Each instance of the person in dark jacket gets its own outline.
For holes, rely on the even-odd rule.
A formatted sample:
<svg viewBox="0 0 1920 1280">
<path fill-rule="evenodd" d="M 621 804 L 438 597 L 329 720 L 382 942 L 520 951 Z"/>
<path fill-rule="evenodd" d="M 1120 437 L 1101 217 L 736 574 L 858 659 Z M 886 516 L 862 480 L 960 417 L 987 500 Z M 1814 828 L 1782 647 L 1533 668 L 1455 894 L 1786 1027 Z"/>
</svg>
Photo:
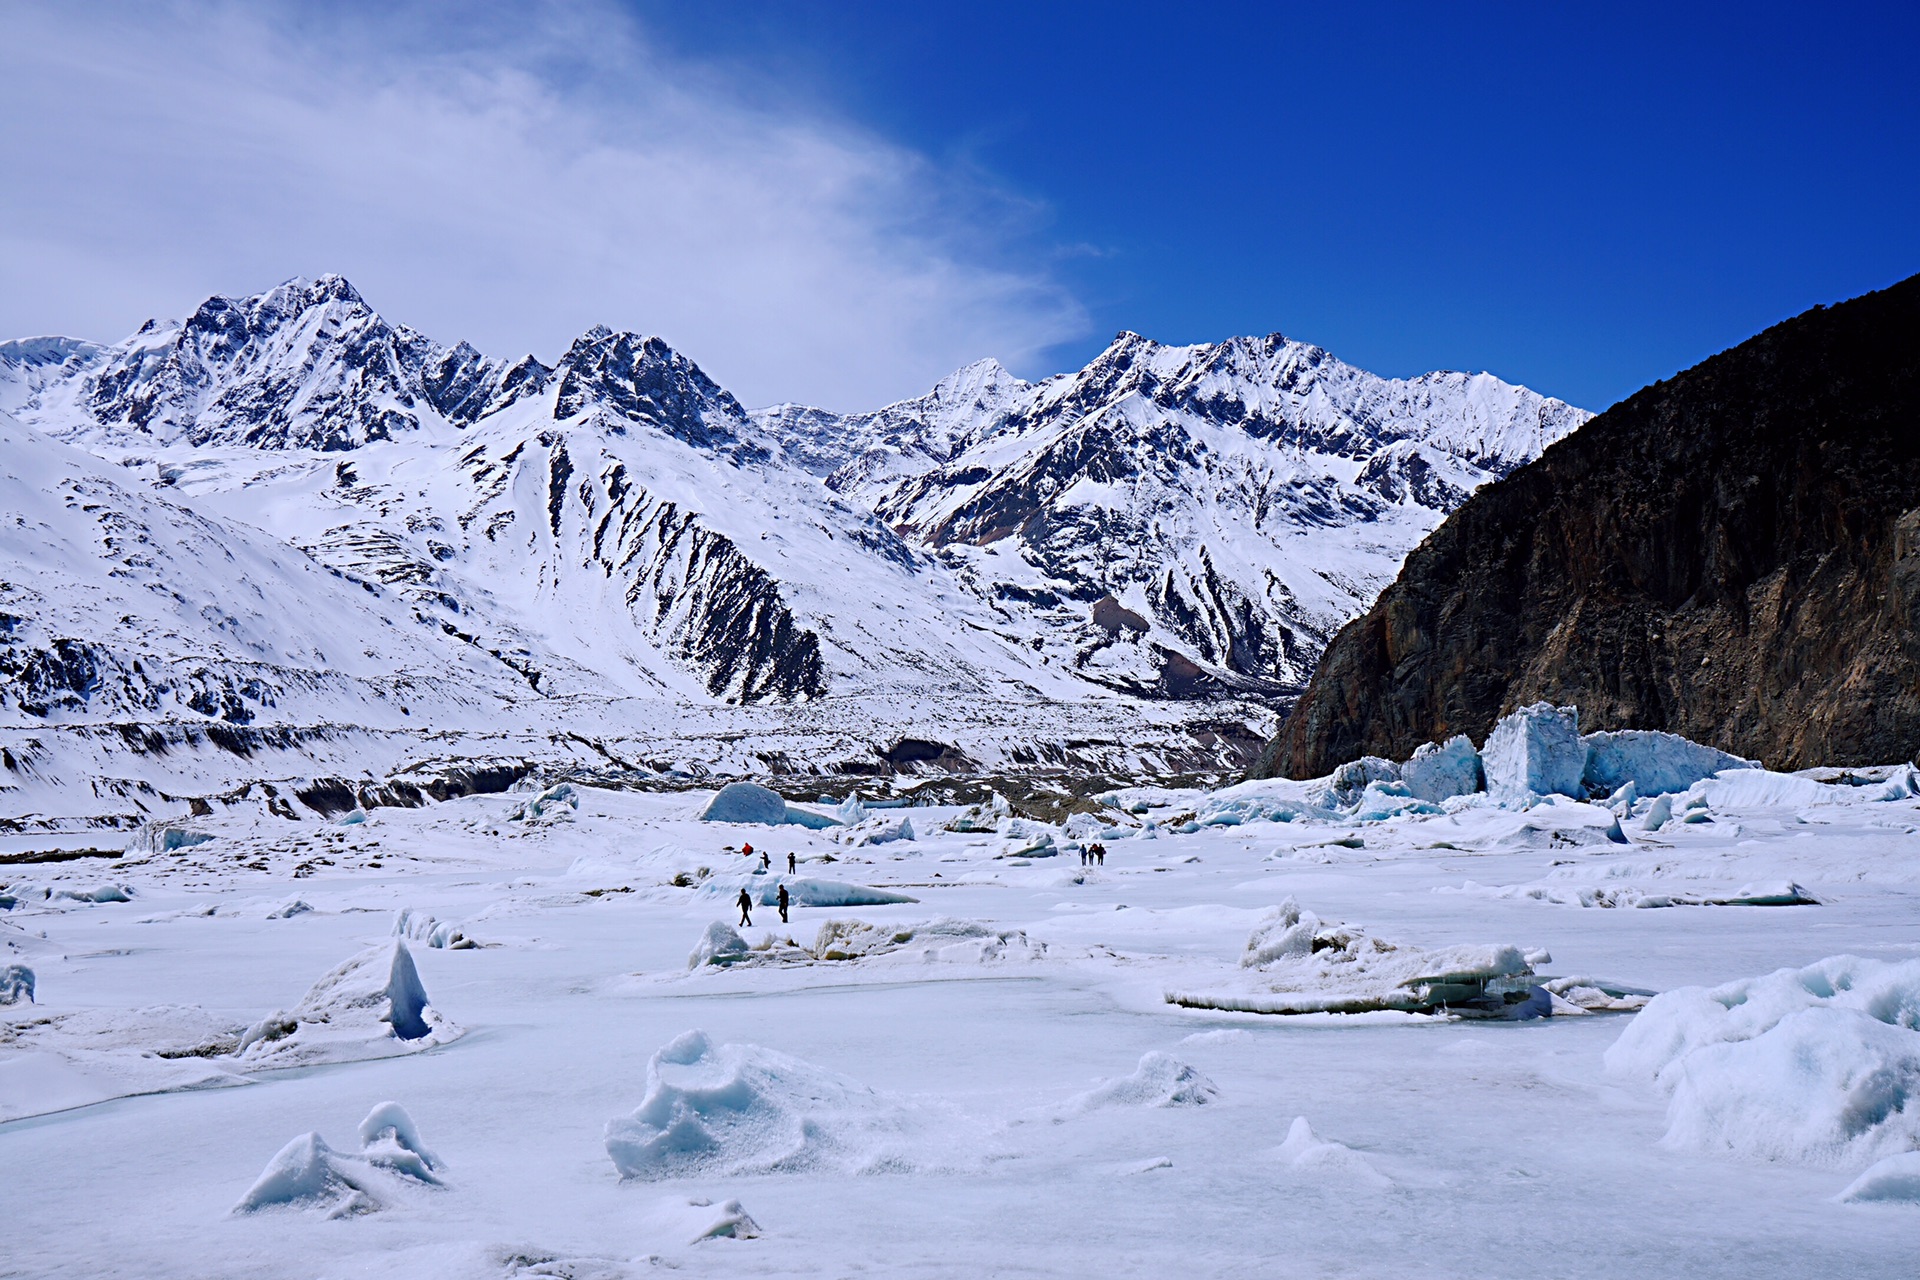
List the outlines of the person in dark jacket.
<svg viewBox="0 0 1920 1280">
<path fill-rule="evenodd" d="M 780 884 L 778 891 L 777 905 L 782 924 L 788 923 L 788 914 L 790 902 L 789 892 L 785 884 Z"/>
<path fill-rule="evenodd" d="M 742 887 L 737 900 L 737 904 L 741 913 L 740 926 L 745 927 L 751 927 L 750 909 L 752 904 L 748 890 Z"/>
<path fill-rule="evenodd" d="M 790 851 L 787 857 L 787 865 L 788 875 L 796 874 L 797 866 L 796 855 Z"/>
<path fill-rule="evenodd" d="M 763 872 L 771 868 L 770 855 L 763 850 L 760 855 L 761 863 L 761 869 Z"/>
</svg>

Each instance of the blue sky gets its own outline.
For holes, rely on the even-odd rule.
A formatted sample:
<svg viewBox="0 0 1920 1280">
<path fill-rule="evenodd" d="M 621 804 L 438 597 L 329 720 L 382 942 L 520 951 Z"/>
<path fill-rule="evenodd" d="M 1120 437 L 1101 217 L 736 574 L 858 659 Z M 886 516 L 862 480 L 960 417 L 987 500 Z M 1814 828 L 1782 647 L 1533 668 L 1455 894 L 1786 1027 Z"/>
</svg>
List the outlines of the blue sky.
<svg viewBox="0 0 1920 1280">
<path fill-rule="evenodd" d="M 662 333 L 752 404 L 792 398 L 849 410 L 916 393 L 952 367 L 989 353 L 1029 376 L 1078 365 L 1124 327 L 1175 343 L 1281 330 L 1385 374 L 1481 368 L 1596 409 L 1799 310 L 1890 283 L 1920 268 L 1920 6 L 1138 5 L 517 2 L 482 7 L 196 3 L 73 6 L 27 1 L 0 9 L 0 155 L 0 334 L 62 331 L 108 341 L 205 297 L 340 269 L 383 311 L 444 339 L 551 358 L 592 322 Z"/>
<path fill-rule="evenodd" d="M 1176 343 L 1281 329 L 1383 372 L 1487 367 L 1596 409 L 1811 305 L 1855 295 L 1920 270 L 1920 5 L 971 4 L 963 6 L 709 1 L 697 6 L 639 5 L 664 38 L 691 56 L 736 62 L 809 89 L 912 146 L 974 166 L 1046 206 L 1036 237 L 1090 313 L 1094 331 L 1060 349 L 1065 363 L 1080 361 L 1121 327 Z"/>
</svg>

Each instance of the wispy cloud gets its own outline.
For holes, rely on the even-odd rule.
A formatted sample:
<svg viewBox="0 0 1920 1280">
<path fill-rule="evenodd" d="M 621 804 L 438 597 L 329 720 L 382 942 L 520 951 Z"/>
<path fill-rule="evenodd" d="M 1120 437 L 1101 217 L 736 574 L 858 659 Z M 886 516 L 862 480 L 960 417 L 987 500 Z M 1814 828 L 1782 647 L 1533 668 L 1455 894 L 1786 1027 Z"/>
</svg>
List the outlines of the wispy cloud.
<svg viewBox="0 0 1920 1280">
<path fill-rule="evenodd" d="M 664 59 L 619 11 L 597 5 L 495 7 L 483 25 L 446 8 L 340 18 L 341 9 L 193 4 L 115 8 L 24 3 L 0 8 L 0 279 L 0 336 L 49 331 L 116 339 L 150 314 L 176 314 L 208 293 L 256 290 L 288 276 L 342 270 L 389 317 L 508 356 L 530 349 L 549 358 L 592 322 L 661 333 L 751 403 L 794 398 L 850 409 L 917 392 L 957 364 L 992 353 L 1017 368 L 1086 327 L 1083 308 L 1017 247 L 1032 232 L 1032 207 L 817 107 L 715 69 Z"/>
</svg>

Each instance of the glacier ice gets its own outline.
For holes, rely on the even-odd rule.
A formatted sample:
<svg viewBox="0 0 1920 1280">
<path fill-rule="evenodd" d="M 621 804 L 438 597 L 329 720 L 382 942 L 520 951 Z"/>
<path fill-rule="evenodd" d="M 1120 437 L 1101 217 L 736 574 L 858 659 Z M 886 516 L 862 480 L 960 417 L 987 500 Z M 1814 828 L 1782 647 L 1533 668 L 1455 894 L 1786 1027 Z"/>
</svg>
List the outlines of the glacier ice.
<svg viewBox="0 0 1920 1280">
<path fill-rule="evenodd" d="M 1480 754 L 1466 735 L 1454 735 L 1443 744 L 1427 743 L 1416 749 L 1412 757 L 1400 767 L 1400 778 L 1411 795 L 1428 802 L 1437 802 L 1455 796 L 1476 793 L 1484 789 L 1485 783 Z"/>
<path fill-rule="evenodd" d="M 1588 750 L 1582 779 L 1588 792 L 1612 792 L 1631 783 L 1640 797 L 1683 791 L 1724 769 L 1757 768 L 1757 763 L 1671 733 L 1643 730 L 1597 731 L 1584 736 Z"/>
<path fill-rule="evenodd" d="M 1530 795 L 1564 795 L 1583 799 L 1586 793 L 1582 780 L 1586 765 L 1587 748 L 1579 733 L 1577 708 L 1541 702 L 1519 709 L 1497 722 L 1480 752 L 1488 791 L 1498 799 L 1511 801 Z"/>
</svg>

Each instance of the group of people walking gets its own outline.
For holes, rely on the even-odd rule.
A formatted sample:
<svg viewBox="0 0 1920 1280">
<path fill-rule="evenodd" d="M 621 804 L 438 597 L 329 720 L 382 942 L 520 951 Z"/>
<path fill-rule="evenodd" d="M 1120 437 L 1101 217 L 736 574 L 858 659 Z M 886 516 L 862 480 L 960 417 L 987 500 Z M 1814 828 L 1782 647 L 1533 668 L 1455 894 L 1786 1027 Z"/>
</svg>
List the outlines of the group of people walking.
<svg viewBox="0 0 1920 1280">
<path fill-rule="evenodd" d="M 1080 856 L 1083 867 L 1093 865 L 1104 866 L 1104 860 L 1106 852 L 1104 845 L 1097 841 L 1081 848 Z"/>
<path fill-rule="evenodd" d="M 752 894 L 743 886 L 736 900 L 741 915 L 740 927 L 751 927 Z M 783 882 L 778 886 L 776 904 L 782 924 L 789 923 L 790 895 L 787 885 Z M 760 865 L 756 872 L 763 873 L 771 869 L 771 859 L 769 854 L 763 850 L 758 853 Z M 790 851 L 786 856 L 787 871 L 789 875 L 797 874 L 797 855 Z M 751 843 L 744 843 L 741 852 L 750 859 L 756 854 Z"/>
</svg>

